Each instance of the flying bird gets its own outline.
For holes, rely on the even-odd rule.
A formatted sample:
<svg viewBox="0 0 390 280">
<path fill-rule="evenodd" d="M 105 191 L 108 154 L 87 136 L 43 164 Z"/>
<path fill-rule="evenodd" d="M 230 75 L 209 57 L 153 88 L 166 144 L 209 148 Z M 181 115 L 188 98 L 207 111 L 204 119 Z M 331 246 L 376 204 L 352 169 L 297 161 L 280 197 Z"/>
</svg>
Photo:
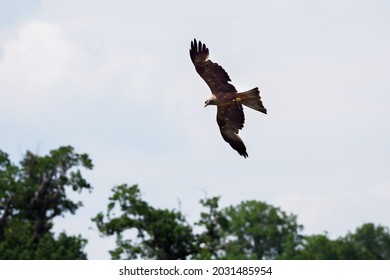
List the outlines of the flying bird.
<svg viewBox="0 0 390 280">
<path fill-rule="evenodd" d="M 205 81 L 211 90 L 211 97 L 205 101 L 204 107 L 211 105 L 217 105 L 217 122 L 223 139 L 235 150 L 242 156 L 247 157 L 246 147 L 238 133 L 243 128 L 245 120 L 243 109 L 243 105 L 266 114 L 267 111 L 261 100 L 259 89 L 257 87 L 245 92 L 237 92 L 234 86 L 230 83 L 231 79 L 225 70 L 219 65 L 208 59 L 209 55 L 209 49 L 200 41 L 194 39 L 191 43 L 190 56 L 197 72 Z"/>
</svg>

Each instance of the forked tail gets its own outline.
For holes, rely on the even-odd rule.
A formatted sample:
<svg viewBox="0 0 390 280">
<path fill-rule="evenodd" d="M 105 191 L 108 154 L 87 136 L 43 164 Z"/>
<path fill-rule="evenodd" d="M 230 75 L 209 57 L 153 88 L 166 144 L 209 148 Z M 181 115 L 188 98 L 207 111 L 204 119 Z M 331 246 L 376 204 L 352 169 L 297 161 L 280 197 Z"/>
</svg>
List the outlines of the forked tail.
<svg viewBox="0 0 390 280">
<path fill-rule="evenodd" d="M 248 91 L 237 93 L 237 98 L 240 98 L 239 102 L 244 105 L 248 107 L 266 114 L 267 110 L 264 106 L 261 100 L 259 89 L 257 87 Z"/>
</svg>

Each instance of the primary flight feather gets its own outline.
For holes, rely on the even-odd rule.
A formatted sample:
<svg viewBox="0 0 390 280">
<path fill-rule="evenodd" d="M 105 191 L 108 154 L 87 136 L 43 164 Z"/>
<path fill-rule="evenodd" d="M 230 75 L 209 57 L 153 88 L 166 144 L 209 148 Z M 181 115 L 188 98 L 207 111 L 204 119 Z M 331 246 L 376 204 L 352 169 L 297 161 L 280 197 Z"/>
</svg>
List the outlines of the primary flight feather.
<svg viewBox="0 0 390 280">
<path fill-rule="evenodd" d="M 242 105 L 244 105 L 258 111 L 266 114 L 267 111 L 261 100 L 259 89 L 257 87 L 245 92 L 238 92 L 233 85 L 229 83 L 231 81 L 229 76 L 221 66 L 208 59 L 209 55 L 209 50 L 205 45 L 195 39 L 191 43 L 190 56 L 197 72 L 205 81 L 211 90 L 212 95 L 209 99 L 205 101 L 205 107 L 209 105 L 217 105 L 217 122 L 223 139 L 235 150 L 242 156 L 247 157 L 246 147 L 238 134 L 243 127 L 245 119 Z"/>
</svg>

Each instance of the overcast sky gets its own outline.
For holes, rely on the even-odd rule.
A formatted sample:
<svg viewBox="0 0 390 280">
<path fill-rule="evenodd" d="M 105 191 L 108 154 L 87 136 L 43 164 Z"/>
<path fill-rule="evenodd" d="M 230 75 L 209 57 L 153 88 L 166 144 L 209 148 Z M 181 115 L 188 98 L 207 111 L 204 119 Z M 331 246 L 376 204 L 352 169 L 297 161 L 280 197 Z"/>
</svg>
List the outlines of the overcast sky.
<svg viewBox="0 0 390 280">
<path fill-rule="evenodd" d="M 69 234 L 80 234 L 89 239 L 86 250 L 90 259 L 109 259 L 108 250 L 115 247 L 113 238 L 100 238 L 90 218 L 105 210 L 112 187 L 122 183 L 139 184 L 145 200 L 155 207 L 177 208 L 180 199 L 181 209 L 190 222 L 197 220 L 200 210 L 199 200 L 207 193 L 208 197 L 221 195 L 221 206 L 237 204 L 244 200 L 261 200 L 297 215 L 307 234 L 328 232 L 331 238 L 335 238 L 367 222 L 390 226 L 390 12 L 389 1 L 162 1 L 88 1 L 70 0 L 62 1 L 0 0 L 0 149 L 8 153 L 16 164 L 27 150 L 44 155 L 62 145 L 71 145 L 80 153 L 89 153 L 96 168 L 83 173 L 94 188 L 93 193 L 81 195 L 84 205 L 75 216 L 70 215 L 56 220 L 55 232 L 65 230 Z M 210 59 L 222 65 L 229 74 L 237 90 L 242 91 L 259 86 L 268 116 L 245 107 L 246 123 L 240 134 L 246 144 L 249 158 L 240 157 L 222 138 L 215 120 L 216 107 L 203 108 L 204 102 L 210 95 L 208 87 L 195 71 L 188 54 L 192 38 L 202 40 L 210 50 Z"/>
</svg>

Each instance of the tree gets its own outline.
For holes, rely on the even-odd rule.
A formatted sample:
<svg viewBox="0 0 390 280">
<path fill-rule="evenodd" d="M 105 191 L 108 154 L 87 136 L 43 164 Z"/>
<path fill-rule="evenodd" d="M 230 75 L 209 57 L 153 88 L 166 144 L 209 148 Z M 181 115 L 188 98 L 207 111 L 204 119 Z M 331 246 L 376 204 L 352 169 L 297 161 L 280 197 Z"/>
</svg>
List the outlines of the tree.
<svg viewBox="0 0 390 280">
<path fill-rule="evenodd" d="M 297 217 L 291 214 L 289 215 L 280 209 L 259 201 L 245 201 L 237 206 L 231 206 L 226 208 L 223 212 L 228 220 L 228 235 L 225 242 L 225 259 L 275 259 L 282 255 L 282 254 L 287 247 L 294 247 L 298 245 L 301 238 L 299 232 L 303 227 L 297 223 Z"/>
<path fill-rule="evenodd" d="M 106 215 L 101 212 L 95 217 L 92 220 L 96 223 L 99 230 L 103 235 L 109 236 L 115 234 L 117 239 L 117 248 L 110 252 L 112 259 L 134 259 L 139 258 L 173 260 L 188 258 L 194 251 L 194 236 L 192 232 L 192 228 L 185 220 L 182 214 L 176 210 L 157 209 L 149 205 L 142 199 L 140 191 L 137 185 L 129 186 L 125 184 L 113 188 L 113 195 L 109 198 L 110 202 L 108 205 Z M 115 215 L 116 210 L 121 212 L 120 216 Z M 125 238 L 125 234 L 130 234 L 131 238 Z M 136 231 L 131 232 L 132 229 Z"/>
<path fill-rule="evenodd" d="M 340 246 L 344 245 L 338 240 L 330 240 L 327 235 L 323 234 L 317 234 L 319 235 L 304 236 L 302 240 L 301 247 L 300 249 L 296 250 L 292 253 L 283 255 L 282 259 L 290 259 L 313 260 L 336 260 L 340 258 Z"/>
<path fill-rule="evenodd" d="M 82 251 L 87 241 L 79 237 L 70 237 L 62 232 L 57 239 L 51 231 L 54 217 L 62 216 L 69 211 L 73 215 L 82 204 L 80 201 L 74 202 L 67 197 L 67 190 L 79 192 L 85 189 L 91 191 L 91 186 L 82 176 L 79 167 L 92 169 L 93 165 L 87 154 L 77 154 L 71 146 L 65 146 L 52 151 L 46 156 L 38 156 L 28 151 L 19 166 L 12 164 L 4 152 L 0 151 L 0 254 L 0 258 L 16 259 L 57 258 L 84 259 L 87 255 Z M 45 250 L 49 248 L 63 248 L 57 251 Z"/>
<path fill-rule="evenodd" d="M 357 228 L 354 233 L 348 233 L 345 237 L 340 237 L 334 240 L 329 239 L 326 235 L 319 235 L 305 236 L 302 241 L 300 248 L 293 253 L 288 255 L 285 259 L 328 260 L 383 260 L 390 259 L 390 236 L 389 229 L 380 225 L 376 226 L 370 222 Z"/>
<path fill-rule="evenodd" d="M 192 226 L 186 220 L 184 215 L 178 210 L 159 209 L 151 206 L 144 200 L 137 185 L 131 186 L 124 184 L 113 188 L 105 214 L 101 211 L 92 219 L 103 236 L 115 235 L 117 239 L 117 247 L 110 251 L 112 259 L 268 259 L 334 259 L 347 260 L 370 259 L 381 260 L 390 259 L 390 233 L 388 227 L 367 223 L 342 237 L 332 240 L 326 234 L 308 235 L 304 236 L 300 234 L 304 226 L 297 224 L 297 217 L 267 203 L 253 200 L 219 209 L 220 196 L 199 200 L 204 209 L 200 214 L 199 220 Z M 0 259 L 87 259 L 84 250 L 87 240 L 80 236 L 68 236 L 64 231 L 57 236 L 52 232 L 53 220 L 68 213 L 75 214 L 82 203 L 68 198 L 69 191 L 78 192 L 85 190 L 91 191 L 92 187 L 82 176 L 81 168 L 92 169 L 93 165 L 87 154 L 77 154 L 71 146 L 65 146 L 51 151 L 45 156 L 36 155 L 28 151 L 18 166 L 11 162 L 7 154 L 0 150 Z"/>
<path fill-rule="evenodd" d="M 17 167 L 11 163 L 9 159 L 7 154 L 0 150 L 0 241 L 5 240 L 5 227 L 8 221 L 9 217 L 13 215 L 14 209 L 14 205 L 16 201 L 16 195 L 15 195 L 20 188 L 17 176 L 19 171 Z"/>
<path fill-rule="evenodd" d="M 228 225 L 228 221 L 226 217 L 222 211 L 218 209 L 219 207 L 219 201 L 220 197 L 211 197 L 213 198 L 200 199 L 200 204 L 209 211 L 205 212 L 200 213 L 200 220 L 194 224 L 203 228 L 203 232 L 202 232 L 196 236 L 197 248 L 197 253 L 192 257 L 195 259 L 217 259 L 221 258 L 224 254 L 224 241 L 226 237 L 226 232 Z"/>
<path fill-rule="evenodd" d="M 193 234 L 193 229 L 180 212 L 173 210 L 157 209 L 147 204 L 142 198 L 138 186 L 121 185 L 114 188 L 108 205 L 106 214 L 100 213 L 93 219 L 101 233 L 107 236 L 116 234 L 117 240 L 117 248 L 110 252 L 113 259 L 123 258 L 128 259 L 144 258 L 153 259 L 251 259 L 276 258 L 282 254 L 284 248 L 298 244 L 300 226 L 296 222 L 296 216 L 287 214 L 279 209 L 259 201 L 249 201 L 220 210 L 218 207 L 219 197 L 201 200 L 201 204 L 208 210 L 201 213 L 200 220 L 194 224 L 201 228 L 202 232 L 198 234 Z M 117 211 L 120 215 L 114 215 Z"/>
<path fill-rule="evenodd" d="M 367 223 L 356 229 L 355 233 L 348 233 L 345 237 L 340 239 L 344 244 L 343 249 L 340 254 L 340 259 L 362 259 L 369 260 L 367 259 L 380 260 L 386 260 L 390 259 L 390 235 L 388 227 L 384 227 L 380 225 L 376 226 L 371 223 Z"/>
</svg>

